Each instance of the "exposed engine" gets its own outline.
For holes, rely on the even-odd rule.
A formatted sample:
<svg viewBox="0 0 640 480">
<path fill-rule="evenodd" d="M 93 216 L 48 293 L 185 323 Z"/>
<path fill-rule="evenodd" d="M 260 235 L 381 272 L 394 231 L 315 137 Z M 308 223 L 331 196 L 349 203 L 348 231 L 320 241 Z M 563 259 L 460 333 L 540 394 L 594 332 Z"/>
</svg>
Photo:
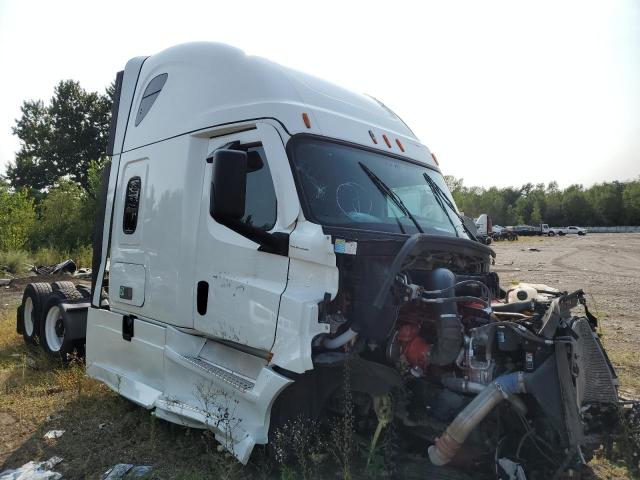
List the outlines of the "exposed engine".
<svg viewBox="0 0 640 480">
<path fill-rule="evenodd" d="M 589 450 L 589 420 L 594 412 L 613 415 L 618 401 L 616 375 L 596 335 L 597 319 L 588 311 L 582 290 L 569 294 L 547 286 L 521 283 L 502 291 L 496 274 L 489 272 L 490 249 L 457 239 L 431 239 L 424 235 L 408 240 L 391 260 L 382 256 L 341 259 L 341 289 L 336 299 L 325 307 L 324 319 L 331 324 L 332 335 L 324 338 L 317 349 L 321 357 L 326 350 L 348 352 L 373 363 L 393 367 L 402 379 L 402 392 L 394 392 L 396 418 L 408 429 L 429 441 L 428 455 L 433 465 L 488 462 L 501 479 L 560 478 L 577 473 Z M 573 316 L 571 310 L 580 305 L 583 310 L 583 316 Z M 370 283 L 377 279 L 380 289 L 372 288 Z"/>
</svg>

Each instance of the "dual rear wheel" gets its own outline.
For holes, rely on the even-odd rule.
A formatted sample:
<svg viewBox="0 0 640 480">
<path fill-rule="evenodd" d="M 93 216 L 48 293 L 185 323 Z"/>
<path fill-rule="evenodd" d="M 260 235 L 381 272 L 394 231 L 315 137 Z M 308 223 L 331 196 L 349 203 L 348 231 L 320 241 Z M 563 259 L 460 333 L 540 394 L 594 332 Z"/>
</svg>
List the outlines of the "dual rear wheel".
<svg viewBox="0 0 640 480">
<path fill-rule="evenodd" d="M 22 328 L 17 330 L 21 331 L 24 340 L 27 345 L 39 345 L 39 320 L 42 314 L 43 304 L 48 295 L 52 294 L 52 284 L 42 282 L 27 284 L 23 296 L 21 314 L 18 321 L 22 323 Z"/>
<path fill-rule="evenodd" d="M 68 333 L 72 320 L 61 306 L 62 302 L 68 301 L 81 300 L 88 297 L 89 290 L 83 287 L 78 290 L 72 282 L 65 281 L 50 283 L 34 283 L 27 285 L 24 292 L 22 304 L 19 310 L 18 329 L 20 331 L 20 322 L 24 340 L 27 345 L 39 345 L 48 355 L 66 362 L 69 354 L 76 350 L 82 350 L 82 346 L 69 339 Z"/>
</svg>

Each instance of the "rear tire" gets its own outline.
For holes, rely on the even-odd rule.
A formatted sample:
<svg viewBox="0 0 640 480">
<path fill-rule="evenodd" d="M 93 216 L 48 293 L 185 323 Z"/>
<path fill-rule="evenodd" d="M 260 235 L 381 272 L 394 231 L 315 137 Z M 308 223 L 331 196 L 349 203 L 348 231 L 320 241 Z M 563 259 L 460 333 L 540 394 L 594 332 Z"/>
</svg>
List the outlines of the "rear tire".
<svg viewBox="0 0 640 480">
<path fill-rule="evenodd" d="M 87 285 L 81 284 L 79 284 L 75 287 L 78 292 L 80 292 L 83 298 L 88 299 L 91 297 L 91 287 Z"/>
<path fill-rule="evenodd" d="M 59 358 L 65 365 L 68 361 L 68 355 L 74 351 L 74 343 L 65 336 L 66 326 L 67 321 L 64 317 L 60 303 L 65 300 L 83 299 L 82 294 L 74 288 L 59 290 L 50 295 L 43 308 L 43 313 L 40 325 L 40 346 L 50 357 Z"/>
<path fill-rule="evenodd" d="M 551 231 L 549 233 L 548 231 L 548 236 L 551 237 L 555 236 L 555 232 Z"/>
<path fill-rule="evenodd" d="M 64 300 L 77 300 L 83 298 L 83 294 L 76 289 L 74 285 L 70 288 L 62 288 L 56 291 L 54 291 L 52 295 Z"/>
<path fill-rule="evenodd" d="M 74 289 L 76 288 L 74 283 L 70 281 L 58 281 L 51 284 L 52 288 L 54 292 L 56 291 Z"/>
<path fill-rule="evenodd" d="M 27 345 L 38 345 L 39 329 L 39 324 L 43 307 L 49 294 L 53 291 L 50 284 L 42 282 L 28 284 L 25 288 L 22 301 L 22 333 L 24 341 Z"/>
</svg>

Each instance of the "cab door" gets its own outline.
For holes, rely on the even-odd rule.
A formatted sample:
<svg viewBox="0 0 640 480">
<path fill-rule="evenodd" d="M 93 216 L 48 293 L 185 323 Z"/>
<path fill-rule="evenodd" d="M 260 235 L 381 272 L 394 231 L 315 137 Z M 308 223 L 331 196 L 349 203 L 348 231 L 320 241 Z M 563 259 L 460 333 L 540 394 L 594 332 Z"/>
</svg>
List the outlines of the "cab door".
<svg viewBox="0 0 640 480">
<path fill-rule="evenodd" d="M 285 243 L 284 249 L 277 253 L 267 253 L 258 243 L 215 221 L 210 214 L 212 165 L 205 164 L 197 243 L 194 294 L 194 328 L 210 336 L 266 351 L 270 350 L 274 342 L 281 296 L 286 288 L 289 262 L 288 253 L 288 235 L 293 228 L 300 209 L 284 146 L 275 128 L 265 122 L 250 126 L 250 130 L 214 138 L 209 141 L 209 155 L 221 147 L 246 151 L 254 157 L 259 156 L 261 167 L 247 173 L 246 206 L 243 222 L 270 234 L 278 233 Z"/>
</svg>

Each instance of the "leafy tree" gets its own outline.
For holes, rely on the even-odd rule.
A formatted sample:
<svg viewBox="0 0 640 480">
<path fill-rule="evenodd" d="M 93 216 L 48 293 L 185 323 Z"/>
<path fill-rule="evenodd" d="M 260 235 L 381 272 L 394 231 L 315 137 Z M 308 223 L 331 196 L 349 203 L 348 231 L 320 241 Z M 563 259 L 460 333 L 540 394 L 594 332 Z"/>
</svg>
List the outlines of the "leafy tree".
<svg viewBox="0 0 640 480">
<path fill-rule="evenodd" d="M 48 193 L 40 205 L 39 218 L 32 239 L 33 247 L 48 247 L 68 251 L 80 246 L 87 245 L 90 241 L 90 228 L 87 227 L 88 219 L 84 217 L 83 210 L 87 196 L 85 190 L 72 180 L 61 178 Z"/>
<path fill-rule="evenodd" d="M 562 200 L 562 207 L 564 215 L 564 225 L 568 224 L 591 225 L 593 220 L 593 211 L 590 204 L 587 199 L 582 185 L 572 185 L 563 191 Z"/>
<path fill-rule="evenodd" d="M 0 233 L 0 251 L 19 250 L 24 248 L 28 241 L 35 221 L 35 215 L 34 200 L 29 195 L 27 190 L 23 189 L 12 193 L 4 182 L 0 182 Z"/>
<path fill-rule="evenodd" d="M 113 93 L 113 85 L 106 89 L 106 93 L 86 92 L 77 81 L 68 80 L 60 82 L 56 87 L 53 96 L 48 104 L 41 101 L 25 101 L 21 108 L 22 114 L 13 128 L 13 133 L 19 137 L 21 146 L 13 164 L 8 167 L 7 178 L 14 188 L 27 187 L 39 190 L 44 190 L 53 186 L 59 177 L 68 177 L 86 188 L 88 184 L 88 168 L 91 160 L 103 158 L 106 151 Z"/>
<path fill-rule="evenodd" d="M 463 185 L 463 179 L 456 179 L 454 176 L 450 175 L 445 175 L 444 178 L 445 183 L 451 192 L 454 194 L 459 191 L 460 191 L 464 188 Z"/>
<path fill-rule="evenodd" d="M 623 197 L 624 222 L 628 225 L 640 225 L 640 177 L 637 181 L 627 183 L 624 188 Z"/>
<path fill-rule="evenodd" d="M 109 168 L 110 162 L 104 159 L 91 161 L 89 165 L 87 186 L 82 208 L 82 230 L 81 235 L 85 238 L 91 238 L 98 206 L 102 179 L 102 173 L 105 168 Z"/>
<path fill-rule="evenodd" d="M 618 225 L 624 223 L 623 194 L 626 185 L 620 182 L 614 181 L 615 182 L 598 184 L 592 186 L 585 192 L 595 216 L 595 222 L 601 226 Z"/>
<path fill-rule="evenodd" d="M 514 225 L 522 223 L 537 225 L 544 222 L 556 226 L 575 224 L 587 226 L 630 225 L 640 225 L 640 179 L 629 182 L 611 182 L 594 185 L 587 189 L 580 185 L 573 185 L 563 190 L 559 189 L 557 182 L 551 182 L 546 186 L 542 184 L 526 184 L 518 189 L 510 187 L 502 188 L 492 187 L 488 189 L 477 187 L 466 187 L 461 180 L 447 176 L 446 181 L 450 187 L 458 207 L 469 216 L 476 217 L 482 213 L 487 213 L 492 217 L 494 224 L 507 225 Z"/>
<path fill-rule="evenodd" d="M 533 209 L 530 217 L 528 223 L 529 223 L 536 226 L 542 223 L 542 216 L 540 207 L 538 203 L 536 202 Z"/>
</svg>

